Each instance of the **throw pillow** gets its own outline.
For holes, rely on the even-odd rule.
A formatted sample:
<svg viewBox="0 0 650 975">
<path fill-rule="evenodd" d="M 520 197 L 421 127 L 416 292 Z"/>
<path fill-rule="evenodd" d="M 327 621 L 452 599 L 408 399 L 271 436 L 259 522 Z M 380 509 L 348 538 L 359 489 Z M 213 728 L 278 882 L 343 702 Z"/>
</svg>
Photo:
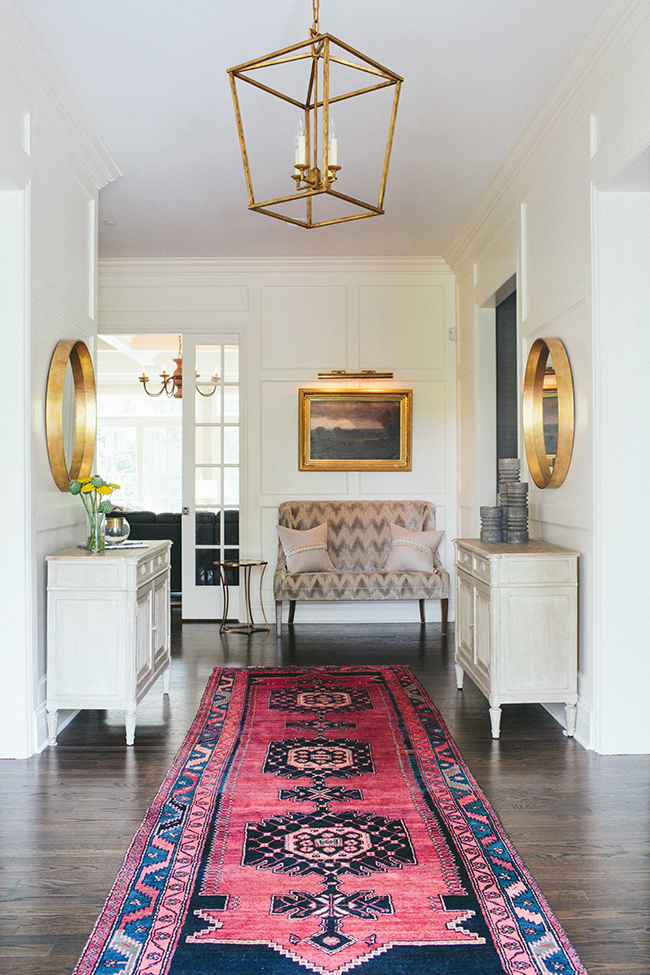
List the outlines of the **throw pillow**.
<svg viewBox="0 0 650 975">
<path fill-rule="evenodd" d="M 328 523 L 326 522 L 312 529 L 303 531 L 277 526 L 278 533 L 286 558 L 287 566 L 289 573 L 312 572 L 321 572 L 335 569 L 327 550 Z"/>
<path fill-rule="evenodd" d="M 411 531 L 391 522 L 391 531 L 392 539 L 390 553 L 384 571 L 408 571 L 433 572 L 434 566 L 434 553 L 437 549 L 445 531 Z"/>
</svg>

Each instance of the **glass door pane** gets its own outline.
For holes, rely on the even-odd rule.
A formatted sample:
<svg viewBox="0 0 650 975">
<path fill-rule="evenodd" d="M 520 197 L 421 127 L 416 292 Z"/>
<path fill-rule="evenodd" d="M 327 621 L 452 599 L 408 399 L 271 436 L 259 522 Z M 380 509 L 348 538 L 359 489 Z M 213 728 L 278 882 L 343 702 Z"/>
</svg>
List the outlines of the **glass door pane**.
<svg viewBox="0 0 650 975">
<path fill-rule="evenodd" d="M 236 336 L 213 336 L 187 336 L 184 343 L 183 376 L 183 619 L 221 619 L 223 598 L 219 569 L 215 562 L 239 558 L 239 418 L 240 414 L 239 349 Z M 230 615 L 236 614 L 239 603 L 238 573 L 229 571 L 230 599 Z"/>
</svg>

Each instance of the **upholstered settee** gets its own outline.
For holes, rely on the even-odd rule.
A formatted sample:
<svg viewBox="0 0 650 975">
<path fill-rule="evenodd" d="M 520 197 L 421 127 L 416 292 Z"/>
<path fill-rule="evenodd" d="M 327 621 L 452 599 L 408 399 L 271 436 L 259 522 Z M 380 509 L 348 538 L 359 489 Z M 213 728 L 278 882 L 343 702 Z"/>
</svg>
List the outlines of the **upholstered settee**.
<svg viewBox="0 0 650 975">
<path fill-rule="evenodd" d="M 421 622 L 425 622 L 424 601 L 428 599 L 441 599 L 442 633 L 446 633 L 449 586 L 449 576 L 435 551 L 433 572 L 384 571 L 391 547 L 391 522 L 412 531 L 433 531 L 435 527 L 435 506 L 428 501 L 290 501 L 279 506 L 279 526 L 304 531 L 328 522 L 328 551 L 335 570 L 292 573 L 288 571 L 283 546 L 279 543 L 277 568 L 274 577 L 277 632 L 281 631 L 282 601 L 289 600 L 289 624 L 293 623 L 297 601 L 375 600 L 419 600 Z"/>
</svg>

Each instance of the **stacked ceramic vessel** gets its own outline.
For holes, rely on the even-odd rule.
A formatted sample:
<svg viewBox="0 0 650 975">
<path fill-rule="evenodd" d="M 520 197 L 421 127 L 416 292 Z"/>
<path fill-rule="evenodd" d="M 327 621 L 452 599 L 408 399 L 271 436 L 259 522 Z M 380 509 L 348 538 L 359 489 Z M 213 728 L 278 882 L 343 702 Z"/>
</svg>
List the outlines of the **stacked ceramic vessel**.
<svg viewBox="0 0 650 975">
<path fill-rule="evenodd" d="M 525 543 L 529 541 L 528 526 L 528 506 L 527 497 L 528 485 L 524 483 L 510 484 L 505 485 L 505 491 L 500 492 L 500 501 L 503 511 L 503 525 L 504 541 L 511 543 Z"/>
<path fill-rule="evenodd" d="M 506 542 L 520 544 L 528 542 L 528 483 L 520 481 L 521 461 L 516 458 L 502 458 L 498 460 L 499 480 L 499 507 L 487 506 L 481 507 L 481 540 L 488 542 Z"/>
<path fill-rule="evenodd" d="M 501 507 L 497 506 L 480 506 L 481 526 L 481 540 L 487 542 L 501 542 L 503 539 L 503 526 L 502 517 L 503 511 Z"/>
</svg>

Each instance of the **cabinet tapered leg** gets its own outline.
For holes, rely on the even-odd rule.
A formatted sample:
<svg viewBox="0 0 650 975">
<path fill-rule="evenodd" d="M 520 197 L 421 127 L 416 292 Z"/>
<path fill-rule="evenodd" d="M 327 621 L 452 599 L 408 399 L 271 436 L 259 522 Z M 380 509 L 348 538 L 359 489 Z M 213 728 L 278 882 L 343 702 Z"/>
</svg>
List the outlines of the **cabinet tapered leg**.
<svg viewBox="0 0 650 975">
<path fill-rule="evenodd" d="M 460 665 L 456 664 L 455 665 L 456 685 L 459 690 L 462 690 L 464 681 L 464 670 Z"/>
<path fill-rule="evenodd" d="M 566 733 L 568 737 L 573 737 L 576 729 L 577 709 L 576 705 L 566 703 L 565 707 L 566 729 Z"/>
<path fill-rule="evenodd" d="M 54 710 L 50 711 L 48 710 L 46 715 L 48 732 L 48 744 L 51 746 L 56 746 L 58 742 L 57 741 L 58 714 L 58 710 Z"/>
<path fill-rule="evenodd" d="M 136 721 L 136 710 L 125 711 L 126 744 L 130 746 L 134 744 Z"/>
<path fill-rule="evenodd" d="M 169 694 L 170 682 L 171 668 L 172 667 L 168 666 L 163 673 L 162 677 L 163 687 L 163 696 L 168 696 Z"/>
<path fill-rule="evenodd" d="M 491 731 L 493 739 L 498 739 L 500 736 L 500 726 L 502 710 L 501 707 L 490 707 L 489 711 L 491 724 Z"/>
</svg>

